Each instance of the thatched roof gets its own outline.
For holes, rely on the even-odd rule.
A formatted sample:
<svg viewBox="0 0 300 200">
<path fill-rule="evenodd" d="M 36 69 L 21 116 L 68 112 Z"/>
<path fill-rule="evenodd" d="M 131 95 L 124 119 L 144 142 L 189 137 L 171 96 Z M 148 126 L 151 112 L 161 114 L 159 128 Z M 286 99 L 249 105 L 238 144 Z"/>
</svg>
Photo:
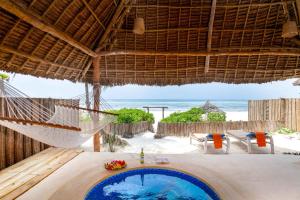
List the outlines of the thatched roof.
<svg viewBox="0 0 300 200">
<path fill-rule="evenodd" d="M 213 112 L 224 113 L 224 111 L 219 108 L 215 105 L 211 103 L 209 102 L 211 101 L 206 101 L 204 105 L 200 107 L 207 113 Z"/>
<path fill-rule="evenodd" d="M 92 58 L 101 55 L 100 66 L 101 70 L 100 81 L 102 85 L 111 85 L 132 83 L 154 85 L 162 85 L 211 82 L 244 83 L 254 82 L 259 83 L 296 77 L 300 77 L 299 58 L 300 54 L 298 37 L 290 39 L 282 37 L 282 27 L 287 19 L 299 22 L 295 1 L 291 0 L 284 1 L 278 0 L 236 0 L 232 1 L 224 0 L 201 0 L 197 1 L 187 0 L 90 0 L 0 0 L 0 70 L 50 78 L 92 82 L 93 76 Z M 132 33 L 134 19 L 138 17 L 144 19 L 146 31 L 142 36 Z"/>
</svg>

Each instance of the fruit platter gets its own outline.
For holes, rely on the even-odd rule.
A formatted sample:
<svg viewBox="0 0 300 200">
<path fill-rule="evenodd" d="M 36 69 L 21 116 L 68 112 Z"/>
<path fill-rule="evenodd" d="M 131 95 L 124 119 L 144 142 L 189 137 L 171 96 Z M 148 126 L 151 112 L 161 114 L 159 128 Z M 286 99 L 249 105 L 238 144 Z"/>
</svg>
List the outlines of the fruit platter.
<svg viewBox="0 0 300 200">
<path fill-rule="evenodd" d="M 104 165 L 105 169 L 110 170 L 119 170 L 125 168 L 127 165 L 125 161 L 123 160 L 114 160 L 109 163 L 105 163 Z"/>
</svg>

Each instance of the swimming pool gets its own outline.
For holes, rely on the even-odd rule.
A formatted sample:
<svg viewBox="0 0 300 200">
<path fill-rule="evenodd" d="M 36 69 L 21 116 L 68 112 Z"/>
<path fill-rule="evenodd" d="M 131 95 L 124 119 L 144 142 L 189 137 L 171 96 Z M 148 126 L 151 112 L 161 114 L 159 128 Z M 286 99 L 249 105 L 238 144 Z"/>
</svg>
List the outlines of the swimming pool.
<svg viewBox="0 0 300 200">
<path fill-rule="evenodd" d="M 134 169 L 111 176 L 105 179 L 93 187 L 86 195 L 85 200 L 130 200 L 134 199 L 139 200 L 171 200 L 175 199 L 182 200 L 218 200 L 220 199 L 216 193 L 206 184 L 202 181 L 194 177 L 182 172 L 174 170 L 159 168 L 142 168 L 138 169 Z"/>
</svg>

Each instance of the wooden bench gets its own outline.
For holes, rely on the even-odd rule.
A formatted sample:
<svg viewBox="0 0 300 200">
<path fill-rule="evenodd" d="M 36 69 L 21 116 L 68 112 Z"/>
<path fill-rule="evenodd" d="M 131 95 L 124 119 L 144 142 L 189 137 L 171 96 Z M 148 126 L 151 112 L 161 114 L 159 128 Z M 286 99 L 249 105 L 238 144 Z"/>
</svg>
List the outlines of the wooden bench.
<svg viewBox="0 0 300 200">
<path fill-rule="evenodd" d="M 9 167 L 1 171 L 0 172 L 0 199 L 14 199 L 22 194 L 37 184 L 52 173 L 58 169 L 66 163 L 71 160 L 83 151 L 79 149 L 50 148 L 45 150 Z"/>
</svg>

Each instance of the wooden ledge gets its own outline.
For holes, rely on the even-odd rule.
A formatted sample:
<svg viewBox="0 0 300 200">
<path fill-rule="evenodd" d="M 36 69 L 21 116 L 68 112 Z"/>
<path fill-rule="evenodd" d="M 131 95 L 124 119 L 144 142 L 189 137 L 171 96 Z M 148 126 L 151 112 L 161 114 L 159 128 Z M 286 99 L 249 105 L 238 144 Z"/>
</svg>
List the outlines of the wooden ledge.
<svg viewBox="0 0 300 200">
<path fill-rule="evenodd" d="M 61 104 L 57 104 L 57 106 L 59 106 L 71 108 L 81 110 L 85 110 L 87 111 L 100 113 L 105 114 L 117 116 L 120 115 L 115 113 L 110 112 L 102 111 L 91 109 L 84 108 L 80 107 L 67 105 Z"/>
</svg>

